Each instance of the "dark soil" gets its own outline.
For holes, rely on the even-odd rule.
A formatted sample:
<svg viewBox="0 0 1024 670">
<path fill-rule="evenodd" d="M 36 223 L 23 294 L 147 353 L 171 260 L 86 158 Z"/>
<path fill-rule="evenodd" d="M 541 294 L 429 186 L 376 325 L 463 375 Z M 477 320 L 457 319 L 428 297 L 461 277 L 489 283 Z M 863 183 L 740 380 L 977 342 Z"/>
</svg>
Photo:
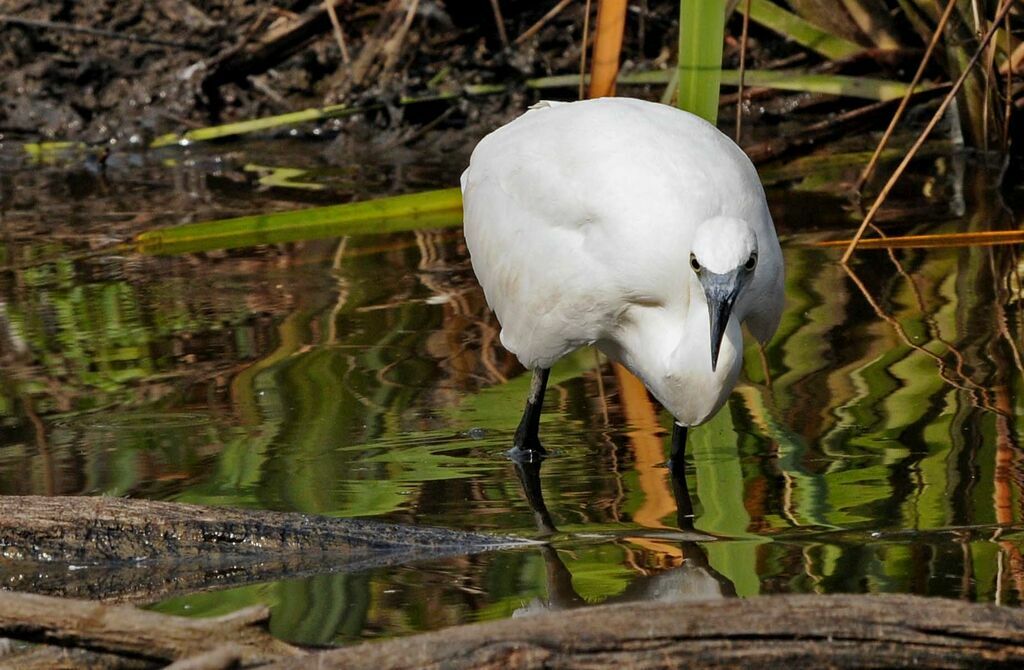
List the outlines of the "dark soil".
<svg viewBox="0 0 1024 670">
<path fill-rule="evenodd" d="M 573 3 L 534 36 L 505 49 L 490 2 L 483 0 L 419 0 L 406 32 L 400 31 L 411 3 L 397 0 L 362 1 L 338 0 L 337 9 L 351 61 L 347 66 L 322 4 L 308 0 L 284 0 L 274 3 L 256 0 L 6 0 L 0 26 L 0 139 L 78 139 L 94 142 L 133 140 L 140 143 L 157 134 L 340 102 L 373 105 L 376 127 L 428 120 L 438 115 L 437 107 L 398 105 L 399 96 L 443 92 L 470 83 L 514 82 L 538 76 L 576 72 L 579 66 L 583 3 Z M 675 38 L 677 4 L 652 0 L 629 14 L 624 68 L 667 64 Z M 501 0 L 505 32 L 510 43 L 543 16 L 555 3 L 520 0 Z M 282 27 L 310 19 L 314 29 L 290 49 L 275 52 L 262 62 L 236 62 Z M 444 122 L 455 127 L 472 121 L 474 115 L 522 107 L 499 95 L 449 112 Z"/>
</svg>

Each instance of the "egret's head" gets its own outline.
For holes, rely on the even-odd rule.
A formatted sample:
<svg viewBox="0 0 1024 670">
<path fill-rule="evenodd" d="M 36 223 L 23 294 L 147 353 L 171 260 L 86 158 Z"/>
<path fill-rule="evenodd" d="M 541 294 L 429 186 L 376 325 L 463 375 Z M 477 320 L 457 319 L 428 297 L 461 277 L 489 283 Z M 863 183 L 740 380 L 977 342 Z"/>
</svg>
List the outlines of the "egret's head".
<svg viewBox="0 0 1024 670">
<path fill-rule="evenodd" d="M 740 293 L 752 277 L 757 265 L 757 238 L 750 226 L 740 219 L 717 217 L 703 222 L 696 231 L 689 260 L 690 269 L 702 286 L 710 315 L 712 371 L 716 369 L 720 347 L 733 307 Z"/>
</svg>

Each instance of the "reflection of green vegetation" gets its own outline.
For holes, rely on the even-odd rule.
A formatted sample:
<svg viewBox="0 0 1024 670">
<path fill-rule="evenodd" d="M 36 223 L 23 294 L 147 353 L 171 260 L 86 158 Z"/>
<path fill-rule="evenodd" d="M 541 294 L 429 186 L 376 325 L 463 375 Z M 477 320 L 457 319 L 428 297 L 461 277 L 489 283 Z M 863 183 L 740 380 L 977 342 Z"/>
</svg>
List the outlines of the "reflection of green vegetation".
<svg viewBox="0 0 1024 670">
<path fill-rule="evenodd" d="M 249 268 L 207 279 L 205 270 L 232 268 L 229 254 L 193 264 L 183 274 L 144 279 L 113 272 L 89 276 L 67 259 L 19 271 L 3 310 L 9 331 L 24 341 L 32 367 L 4 373 L 0 408 L 10 440 L 0 454 L 0 482 L 7 491 L 86 491 L 353 516 L 387 516 L 406 521 L 531 534 L 534 521 L 503 453 L 520 414 L 528 376 L 470 393 L 479 381 L 455 382 L 442 352 L 433 349 L 440 334 L 466 349 L 479 345 L 462 329 L 480 315 L 479 298 L 461 303 L 434 288 L 465 281 L 464 252 L 453 242 L 450 259 L 437 262 L 426 236 L 394 235 L 350 239 L 343 255 L 315 244 L 275 249 L 273 258 L 238 254 Z M 692 486 L 698 528 L 721 537 L 701 544 L 710 565 L 745 596 L 776 591 L 909 591 L 1012 601 L 1007 554 L 1024 544 L 1019 533 L 989 543 L 993 524 L 1020 523 L 1019 443 L 1024 385 L 992 330 L 991 311 L 1006 250 L 899 251 L 914 286 L 881 254 L 866 261 L 862 278 L 875 304 L 870 304 L 825 250 L 787 247 L 787 307 L 778 336 L 765 350 L 771 385 L 754 346 L 745 353 L 745 377 L 727 410 L 691 434 Z M 190 596 L 160 604 L 164 610 L 210 616 L 260 601 L 274 607 L 273 631 L 290 639 L 317 644 L 372 634 L 390 635 L 466 620 L 504 617 L 548 592 L 544 559 L 535 552 L 516 552 L 357 575 L 330 575 Z M 657 573 L 678 558 L 667 542 L 632 545 L 606 539 L 639 530 L 634 514 L 646 501 L 614 388 L 605 389 L 611 416 L 605 425 L 596 398 L 593 352 L 585 349 L 556 367 L 542 429 L 544 442 L 557 453 L 545 463 L 541 482 L 561 534 L 555 542 L 581 596 L 592 602 L 623 594 L 639 571 Z M 192 338 L 224 348 L 209 376 L 178 349 Z M 185 409 L 199 417 L 170 428 L 152 417 Z M 135 425 L 106 425 L 130 408 L 147 410 Z M 1007 416 L 988 410 L 995 388 L 1006 395 Z M 321 228 L 323 235 L 370 231 L 375 222 L 364 228 Z M 424 219 L 404 219 L 389 231 L 422 225 Z M 271 325 L 261 332 L 250 325 L 256 312 Z M 37 436 L 28 409 L 43 418 L 44 430 Z M 51 243 L 40 256 L 59 257 L 62 249 Z M 294 298 L 265 307 L 280 291 Z M 949 382 L 938 375 L 936 357 L 944 362 Z M 947 530 L 967 526 L 963 538 Z"/>
<path fill-rule="evenodd" d="M 261 186 L 287 188 L 307 190 L 324 190 L 324 185 L 309 181 L 302 181 L 301 178 L 309 176 L 309 170 L 285 167 L 272 167 L 253 164 L 248 164 L 243 167 L 244 171 L 260 173 L 258 182 Z"/>
<path fill-rule="evenodd" d="M 696 467 L 696 492 L 699 497 L 700 509 L 696 515 L 696 527 L 705 532 L 738 540 L 748 536 L 750 541 L 713 542 L 706 545 L 710 564 L 734 584 L 737 594 L 743 596 L 757 595 L 760 591 L 757 573 L 757 545 L 763 542 L 747 532 L 751 518 L 744 506 L 743 495 L 745 490 L 744 477 L 738 446 L 739 439 L 729 411 L 721 411 L 710 421 L 694 431 L 690 439 L 689 449 Z"/>
<path fill-rule="evenodd" d="M 564 558 L 567 568 L 572 576 L 572 583 L 575 590 L 587 602 L 599 602 L 623 592 L 635 576 L 632 570 L 622 564 L 624 553 L 621 547 L 615 544 L 607 543 L 576 550 Z"/>
</svg>

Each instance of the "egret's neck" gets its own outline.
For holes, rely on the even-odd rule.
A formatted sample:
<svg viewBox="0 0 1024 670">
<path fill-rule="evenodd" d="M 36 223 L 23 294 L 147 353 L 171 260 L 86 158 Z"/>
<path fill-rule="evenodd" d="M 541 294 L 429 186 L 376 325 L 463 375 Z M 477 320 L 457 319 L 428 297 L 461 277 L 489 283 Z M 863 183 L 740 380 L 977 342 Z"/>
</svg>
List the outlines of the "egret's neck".
<svg viewBox="0 0 1024 670">
<path fill-rule="evenodd" d="M 711 370 L 711 348 L 710 319 L 707 306 L 702 300 L 693 300 L 684 315 L 661 307 L 638 308 L 622 330 L 617 343 L 602 347 L 610 357 L 617 359 L 641 379 L 652 393 L 681 424 L 691 426 L 704 422 L 726 402 L 739 374 L 742 361 L 742 333 L 736 316 L 731 317 L 723 337 L 716 369 Z"/>
</svg>

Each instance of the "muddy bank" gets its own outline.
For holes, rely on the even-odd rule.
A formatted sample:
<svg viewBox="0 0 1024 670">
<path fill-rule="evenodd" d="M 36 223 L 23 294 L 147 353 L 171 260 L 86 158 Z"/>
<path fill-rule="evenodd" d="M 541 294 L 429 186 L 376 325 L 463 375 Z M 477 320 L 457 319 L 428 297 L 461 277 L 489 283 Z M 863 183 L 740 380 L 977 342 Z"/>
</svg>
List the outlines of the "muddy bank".
<svg viewBox="0 0 1024 670">
<path fill-rule="evenodd" d="M 14 0 L 6 4 L 0 19 L 5 38 L 0 44 L 0 130 L 7 139 L 80 139 L 96 142 L 112 139 L 143 142 L 162 133 L 334 103 L 374 103 L 369 122 L 377 127 L 437 118 L 437 106 L 398 106 L 399 97 L 456 90 L 466 85 L 516 81 L 531 77 L 578 71 L 583 4 L 577 2 L 537 25 L 552 7 L 520 0 L 503 1 L 500 28 L 490 3 L 465 1 L 402 3 L 337 0 L 340 39 L 323 4 L 302 0 L 288 2 L 171 0 L 167 2 L 97 0 L 48 2 L 41 0 Z M 667 63 L 677 16 L 670 2 L 634 13 L 625 49 L 627 61 L 656 67 Z M 448 113 L 444 123 L 458 128 L 480 115 L 500 115 L 503 108 L 524 106 L 500 95 Z"/>
</svg>

